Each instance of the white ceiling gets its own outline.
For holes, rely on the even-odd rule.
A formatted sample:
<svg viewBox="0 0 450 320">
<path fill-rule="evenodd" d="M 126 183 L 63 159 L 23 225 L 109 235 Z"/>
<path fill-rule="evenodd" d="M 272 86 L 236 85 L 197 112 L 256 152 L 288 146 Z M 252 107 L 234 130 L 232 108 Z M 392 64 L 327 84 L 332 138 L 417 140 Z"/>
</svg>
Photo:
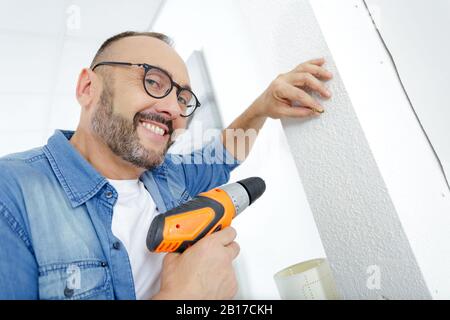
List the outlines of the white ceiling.
<svg viewBox="0 0 450 320">
<path fill-rule="evenodd" d="M 164 0 L 135 0 L 131 1 L 109 0 L 97 0 L 93 1 L 81 0 L 1 0 L 0 6 L 0 156 L 44 144 L 55 128 L 74 129 L 78 123 L 79 107 L 75 99 L 75 86 L 80 69 L 89 65 L 96 51 L 103 41 L 115 34 L 126 30 L 149 31 Z"/>
</svg>

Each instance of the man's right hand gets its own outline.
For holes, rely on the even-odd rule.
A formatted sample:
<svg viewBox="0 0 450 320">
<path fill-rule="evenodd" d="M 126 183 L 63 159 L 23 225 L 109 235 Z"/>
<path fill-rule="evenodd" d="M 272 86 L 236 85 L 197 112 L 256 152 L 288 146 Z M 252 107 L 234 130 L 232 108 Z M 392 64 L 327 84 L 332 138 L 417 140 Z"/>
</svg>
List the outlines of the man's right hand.
<svg viewBox="0 0 450 320">
<path fill-rule="evenodd" d="M 164 259 L 161 280 L 161 287 L 160 292 L 153 297 L 153 299 L 175 299 L 179 300 L 190 299 L 232 299 L 237 292 L 238 287 L 235 272 L 232 265 L 232 261 L 236 258 L 240 250 L 239 246 L 234 240 L 236 237 L 236 231 L 232 227 L 228 227 L 220 231 L 212 234 L 205 237 L 189 248 L 183 254 L 173 253 L 168 253 Z"/>
</svg>

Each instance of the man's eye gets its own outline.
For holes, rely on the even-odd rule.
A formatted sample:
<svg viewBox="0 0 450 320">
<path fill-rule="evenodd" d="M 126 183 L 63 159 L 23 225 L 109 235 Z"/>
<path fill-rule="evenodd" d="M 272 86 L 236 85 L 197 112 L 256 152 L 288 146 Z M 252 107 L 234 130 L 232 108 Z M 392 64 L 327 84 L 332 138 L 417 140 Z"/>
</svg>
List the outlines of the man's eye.
<svg viewBox="0 0 450 320">
<path fill-rule="evenodd" d="M 155 88 L 159 88 L 160 86 L 159 82 L 156 81 L 152 79 L 148 79 L 146 80 L 147 84 L 148 84 L 152 87 Z"/>
<path fill-rule="evenodd" d="M 183 97 L 179 96 L 181 97 L 178 97 L 178 101 L 184 106 L 188 105 L 187 104 L 187 102 Z"/>
</svg>

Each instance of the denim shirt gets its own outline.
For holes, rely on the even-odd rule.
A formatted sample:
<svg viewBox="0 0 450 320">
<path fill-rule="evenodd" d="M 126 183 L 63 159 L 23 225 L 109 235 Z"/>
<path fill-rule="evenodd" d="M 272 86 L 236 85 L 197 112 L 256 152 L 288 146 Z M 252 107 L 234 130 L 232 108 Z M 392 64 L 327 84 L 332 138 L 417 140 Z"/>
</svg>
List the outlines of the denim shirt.
<svg viewBox="0 0 450 320">
<path fill-rule="evenodd" d="M 94 169 L 69 142 L 74 132 L 57 130 L 45 146 L 0 158 L 0 299 L 135 299 L 134 281 L 128 255 L 123 245 L 113 245 L 120 240 L 114 236 L 111 229 L 113 210 L 118 194 L 103 176 Z M 140 178 L 151 195 L 161 214 L 201 193 L 229 181 L 230 173 L 239 163 L 223 146 L 217 137 L 214 141 L 189 155 L 166 155 L 163 164 L 152 170 L 144 172 Z"/>
</svg>

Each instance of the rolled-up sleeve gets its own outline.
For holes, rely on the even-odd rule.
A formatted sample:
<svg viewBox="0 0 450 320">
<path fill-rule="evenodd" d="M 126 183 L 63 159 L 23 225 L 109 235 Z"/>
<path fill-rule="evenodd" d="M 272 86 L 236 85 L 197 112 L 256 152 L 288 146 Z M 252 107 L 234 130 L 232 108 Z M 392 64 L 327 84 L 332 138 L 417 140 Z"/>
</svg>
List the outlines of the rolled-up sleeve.
<svg viewBox="0 0 450 320">
<path fill-rule="evenodd" d="M 211 189 L 226 183 L 229 181 L 231 171 L 241 164 L 241 161 L 237 160 L 224 146 L 221 140 L 220 136 L 214 138 L 211 142 L 205 145 L 204 147 L 189 154 L 181 155 L 171 155 L 171 163 L 181 166 L 184 172 L 186 183 L 186 188 L 190 195 L 193 196 Z"/>
</svg>

